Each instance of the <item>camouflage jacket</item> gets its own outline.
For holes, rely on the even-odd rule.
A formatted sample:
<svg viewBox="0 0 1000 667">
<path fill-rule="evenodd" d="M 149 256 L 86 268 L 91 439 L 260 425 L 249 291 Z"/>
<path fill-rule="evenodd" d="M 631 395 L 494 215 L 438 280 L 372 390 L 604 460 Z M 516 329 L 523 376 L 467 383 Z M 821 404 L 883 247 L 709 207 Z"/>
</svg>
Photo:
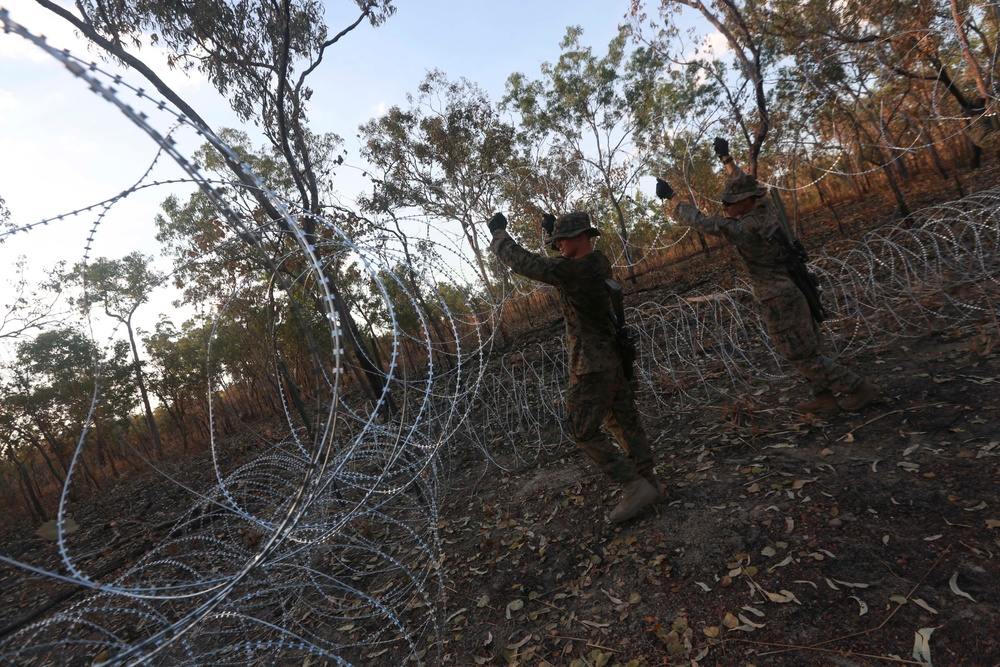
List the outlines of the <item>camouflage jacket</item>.
<svg viewBox="0 0 1000 667">
<path fill-rule="evenodd" d="M 994 127 L 991 117 L 986 115 L 982 115 L 972 121 L 966 129 L 966 134 L 971 141 L 984 150 L 995 150 L 1000 151 L 1000 131 Z"/>
<path fill-rule="evenodd" d="M 605 286 L 605 280 L 612 277 L 611 264 L 603 253 L 596 251 L 580 258 L 546 257 L 532 253 L 515 242 L 504 229 L 493 233 L 491 249 L 505 265 L 518 274 L 556 287 L 561 301 L 565 321 L 570 373 L 575 375 L 612 370 L 623 366 L 615 338 L 615 329 L 610 317 L 610 299 Z"/>
<path fill-rule="evenodd" d="M 798 290 L 787 267 L 779 258 L 782 254 L 782 244 L 771 236 L 775 233 L 780 233 L 780 223 L 771 205 L 765 200 L 759 200 L 756 209 L 737 218 L 704 215 L 695 207 L 685 202 L 678 204 L 673 214 L 680 224 L 694 228 L 707 234 L 724 237 L 733 244 L 746 265 L 756 298 L 762 300 L 784 295 L 790 290 Z"/>
</svg>

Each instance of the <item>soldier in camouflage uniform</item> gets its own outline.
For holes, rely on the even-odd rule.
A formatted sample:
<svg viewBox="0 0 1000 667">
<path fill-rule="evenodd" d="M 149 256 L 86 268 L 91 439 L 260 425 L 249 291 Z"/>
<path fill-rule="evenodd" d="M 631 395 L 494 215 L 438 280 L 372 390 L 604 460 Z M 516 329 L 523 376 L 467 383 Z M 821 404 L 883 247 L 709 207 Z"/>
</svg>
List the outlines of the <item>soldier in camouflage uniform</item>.
<svg viewBox="0 0 1000 667">
<path fill-rule="evenodd" d="M 570 377 L 566 400 L 567 427 L 573 439 L 603 473 L 623 486 L 621 501 L 608 517 L 614 523 L 624 521 L 664 497 L 663 487 L 656 481 L 650 444 L 642 426 L 630 383 L 626 380 L 614 324 L 609 314 L 611 305 L 605 281 L 612 276 L 611 263 L 604 254 L 593 249 L 592 238 L 601 232 L 591 226 L 589 214 L 577 212 L 556 218 L 546 214 L 542 224 L 552 248 L 560 252 L 562 257 L 546 257 L 529 252 L 513 240 L 507 232 L 505 217 L 499 212 L 487 223 L 493 237 L 490 248 L 504 264 L 518 274 L 556 287 L 561 300 L 565 323 Z M 603 422 L 622 448 L 616 447 L 601 428 Z"/>
<path fill-rule="evenodd" d="M 1000 151 L 1000 130 L 995 122 L 997 118 L 994 105 L 990 110 L 980 107 L 971 111 L 972 118 L 965 130 L 966 136 L 983 150 L 989 150 Z"/>
<path fill-rule="evenodd" d="M 878 391 L 870 381 L 822 354 L 822 335 L 803 293 L 793 280 L 784 258 L 783 247 L 775 235 L 784 233 L 775 212 L 766 201 L 757 201 L 768 192 L 759 186 L 755 177 L 745 173 L 736 165 L 728 150 L 728 142 L 720 138 L 713 144 L 730 177 L 721 195 L 724 217 L 706 216 L 692 205 L 681 200 L 666 181 L 657 178 L 656 195 L 664 200 L 665 212 L 668 202 L 674 206 L 673 216 L 679 223 L 712 235 L 721 236 L 733 243 L 746 266 L 763 321 L 775 347 L 809 383 L 812 395 L 810 399 L 796 405 L 797 411 L 831 417 L 841 410 L 857 411 L 879 399 Z M 835 392 L 843 394 L 838 402 Z"/>
</svg>

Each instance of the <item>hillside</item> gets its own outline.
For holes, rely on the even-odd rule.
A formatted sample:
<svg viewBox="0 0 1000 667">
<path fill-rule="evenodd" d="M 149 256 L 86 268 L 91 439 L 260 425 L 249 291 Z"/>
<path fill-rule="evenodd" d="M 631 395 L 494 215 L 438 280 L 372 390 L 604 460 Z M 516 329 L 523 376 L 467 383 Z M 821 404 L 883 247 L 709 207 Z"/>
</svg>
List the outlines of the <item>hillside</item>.
<svg viewBox="0 0 1000 667">
<path fill-rule="evenodd" d="M 989 629 L 1000 626 L 1000 593 L 995 584 L 1000 533 L 1000 446 L 997 440 L 1000 329 L 990 315 L 951 326 L 946 320 L 847 357 L 883 389 L 885 403 L 827 421 L 795 415 L 789 408 L 799 397 L 794 379 L 758 381 L 725 397 L 701 400 L 643 393 L 640 400 L 655 445 L 658 474 L 669 490 L 668 502 L 617 528 L 605 521 L 617 493 L 555 429 L 539 434 L 509 433 L 487 416 L 472 414 L 470 426 L 498 443 L 494 462 L 458 442 L 436 523 L 442 546 L 439 644 L 429 630 L 412 652 L 427 664 L 560 665 L 855 665 L 914 664 L 915 637 L 925 636 L 935 665 L 975 666 L 1000 664 L 1000 641 Z M 178 526 L 192 520 L 185 494 L 156 473 L 131 478 L 77 509 L 79 561 L 105 581 L 178 535 Z M 3 565 L 0 639 L 6 639 L 29 622 L 55 618 L 85 597 L 78 588 Z M 739 273 L 732 251 L 719 249 L 647 273 L 629 291 L 630 305 L 662 302 L 678 293 L 729 282 Z M 307 623 L 308 614 L 291 603 L 280 612 L 330 639 L 337 631 L 343 658 L 354 664 L 391 665 L 414 662 L 403 646 L 368 642 L 382 631 L 378 613 L 351 621 L 328 619 Z M 486 382 L 513 353 L 552 344 L 560 329 L 554 314 L 518 331 L 491 359 Z M 220 469 L 235 471 L 271 439 L 266 426 L 257 424 L 220 444 Z M 54 546 L 26 531 L 6 536 L 4 554 L 35 567 L 60 568 Z M 875 197 L 842 208 L 845 223 L 855 235 L 890 216 L 891 205 Z M 214 480 L 204 459 L 174 461 L 166 472 L 197 489 L 208 489 Z M 288 645 L 261 651 L 253 664 L 324 664 Z M 811 248 L 836 238 L 835 224 L 819 214 L 807 224 Z M 142 628 L 104 611 L 105 628 L 122 628 L 122 638 L 141 636 Z M 916 199 L 931 202 L 949 196 L 950 183 L 932 181 Z M 252 550 L 262 537 L 234 531 L 227 534 Z M 973 175 L 984 185 L 996 180 L 995 167 Z M 100 658 L 83 647 L 73 654 L 78 660 Z"/>
</svg>

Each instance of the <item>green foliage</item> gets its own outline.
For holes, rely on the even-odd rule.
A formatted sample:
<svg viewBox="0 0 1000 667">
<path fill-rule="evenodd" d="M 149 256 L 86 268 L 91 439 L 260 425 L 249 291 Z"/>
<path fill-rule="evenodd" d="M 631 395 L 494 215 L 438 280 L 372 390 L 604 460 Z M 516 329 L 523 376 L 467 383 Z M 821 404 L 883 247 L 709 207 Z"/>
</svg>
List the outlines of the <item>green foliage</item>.
<svg viewBox="0 0 1000 667">
<path fill-rule="evenodd" d="M 163 279 L 162 274 L 150 268 L 152 258 L 135 251 L 118 260 L 112 260 L 102 257 L 85 264 L 76 264 L 71 275 L 79 280 L 83 288 L 83 293 L 73 301 L 86 313 L 94 304 L 100 304 L 107 315 L 123 323 L 129 321 L 137 308 L 148 300 L 148 295 Z"/>
<path fill-rule="evenodd" d="M 647 162 L 660 146 L 665 117 L 661 106 L 673 92 L 670 86 L 661 84 L 658 77 L 665 64 L 656 52 L 644 48 L 627 53 L 627 34 L 623 31 L 609 43 L 606 54 L 600 56 L 580 41 L 582 29 L 570 26 L 560 46 L 563 52 L 556 64 L 543 63 L 539 80 L 531 80 L 520 72 L 508 77 L 504 106 L 518 113 L 522 126 L 521 139 L 529 147 L 524 153 L 541 156 L 535 175 L 523 179 L 530 187 L 529 196 L 549 188 L 559 195 L 548 200 L 577 209 L 588 209 L 598 224 L 613 234 L 611 245 L 616 245 L 630 268 L 642 250 L 630 242 L 630 230 L 637 225 L 644 208 L 629 197 L 639 177 L 647 172 Z M 558 165 L 572 165 L 571 169 L 560 169 Z"/>
<path fill-rule="evenodd" d="M 219 91 L 230 99 L 233 108 L 243 120 L 260 119 L 266 124 L 276 122 L 274 100 L 266 93 L 274 87 L 273 76 L 279 72 L 290 79 L 296 72 L 295 63 L 301 61 L 300 73 L 306 72 L 320 60 L 326 47 L 332 40 L 325 18 L 325 3 L 308 0 L 287 3 L 287 14 L 279 4 L 257 0 L 200 0 L 196 2 L 180 3 L 170 0 L 107 3 L 94 0 L 82 0 L 77 6 L 94 28 L 117 44 L 141 45 L 140 35 L 149 34 L 153 45 L 166 47 L 169 67 L 194 68 L 206 76 Z M 357 7 L 372 25 L 379 25 L 395 12 L 391 0 L 354 0 Z M 304 100 L 312 94 L 306 88 Z"/>
</svg>

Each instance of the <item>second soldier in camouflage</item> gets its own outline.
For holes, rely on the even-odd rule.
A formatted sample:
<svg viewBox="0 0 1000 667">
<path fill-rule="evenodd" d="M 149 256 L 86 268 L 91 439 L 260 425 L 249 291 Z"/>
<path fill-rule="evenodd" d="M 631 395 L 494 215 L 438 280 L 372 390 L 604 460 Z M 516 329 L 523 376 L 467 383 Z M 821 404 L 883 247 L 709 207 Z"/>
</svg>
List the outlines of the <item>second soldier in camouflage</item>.
<svg viewBox="0 0 1000 667">
<path fill-rule="evenodd" d="M 812 397 L 796 405 L 798 412 L 832 416 L 841 410 L 856 411 L 881 398 L 871 382 L 823 354 L 821 332 L 811 313 L 806 297 L 794 280 L 788 265 L 786 245 L 775 236 L 784 232 L 773 208 L 760 200 L 766 193 L 766 188 L 760 187 L 755 177 L 742 171 L 729 154 L 728 142 L 720 138 L 715 140 L 714 148 L 730 176 L 720 197 L 724 216 L 707 216 L 692 205 L 681 200 L 666 181 L 657 178 L 656 195 L 674 207 L 673 214 L 679 223 L 711 235 L 722 236 L 732 243 L 746 265 L 763 321 L 775 348 L 809 383 Z M 843 394 L 839 401 L 834 393 Z"/>
</svg>

